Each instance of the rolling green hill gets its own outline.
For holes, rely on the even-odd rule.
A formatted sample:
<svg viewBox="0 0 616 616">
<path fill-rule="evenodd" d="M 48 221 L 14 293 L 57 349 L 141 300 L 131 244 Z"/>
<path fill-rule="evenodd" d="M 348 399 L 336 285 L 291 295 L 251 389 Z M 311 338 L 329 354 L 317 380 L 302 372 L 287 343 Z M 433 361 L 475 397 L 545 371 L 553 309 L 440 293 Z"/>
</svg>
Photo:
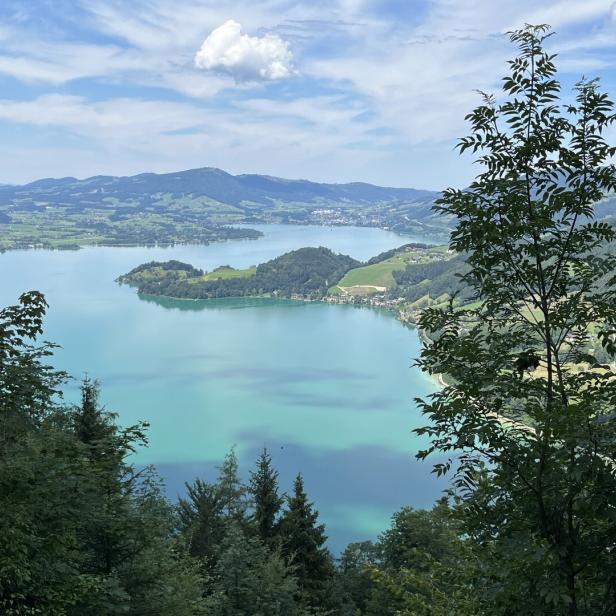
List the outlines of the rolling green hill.
<svg viewBox="0 0 616 616">
<path fill-rule="evenodd" d="M 247 278 L 256 274 L 256 265 L 249 268 L 239 270 L 229 266 L 219 266 L 212 271 L 205 274 L 199 279 L 195 279 L 195 282 L 199 280 L 208 281 L 225 280 L 237 278 Z"/>
</svg>

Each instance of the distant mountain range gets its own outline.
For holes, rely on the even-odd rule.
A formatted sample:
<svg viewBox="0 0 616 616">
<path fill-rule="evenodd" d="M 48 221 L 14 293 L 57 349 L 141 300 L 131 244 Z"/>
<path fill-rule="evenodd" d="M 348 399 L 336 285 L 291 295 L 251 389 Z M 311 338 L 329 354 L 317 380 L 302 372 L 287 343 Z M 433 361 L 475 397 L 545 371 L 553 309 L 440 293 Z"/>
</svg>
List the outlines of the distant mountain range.
<svg viewBox="0 0 616 616">
<path fill-rule="evenodd" d="M 365 183 L 329 184 L 259 175 L 232 175 L 216 168 L 203 168 L 164 174 L 146 173 L 128 177 L 96 176 L 81 180 L 72 177 L 40 180 L 19 186 L 0 186 L 0 250 L 23 247 L 74 248 L 85 245 L 166 245 L 181 242 L 206 243 L 213 240 L 258 237 L 260 232 L 249 229 L 247 225 L 273 223 L 370 226 L 390 229 L 403 233 L 445 240 L 449 234 L 448 221 L 432 212 L 432 204 L 439 193 L 409 188 L 380 187 Z"/>
<path fill-rule="evenodd" d="M 81 180 L 75 178 L 43 179 L 19 186 L 0 185 L 0 250 L 24 247 L 73 248 L 85 245 L 166 245 L 181 242 L 205 243 L 222 239 L 259 237 L 260 233 L 247 227 L 252 224 L 283 223 L 294 224 L 347 225 L 379 227 L 415 237 L 441 242 L 447 241 L 453 222 L 452 218 L 435 214 L 433 206 L 440 192 L 404 188 L 383 187 L 361 182 L 341 184 L 318 183 L 305 180 L 290 180 L 255 174 L 233 175 L 219 169 L 208 167 L 165 174 L 145 173 L 127 177 L 97 176 Z M 615 220 L 616 216 L 616 198 L 610 196 L 596 206 L 598 218 Z"/>
<path fill-rule="evenodd" d="M 239 207 L 245 204 L 270 205 L 275 202 L 330 205 L 370 205 L 397 202 L 422 202 L 435 199 L 437 192 L 407 188 L 382 187 L 360 182 L 341 184 L 318 183 L 305 180 L 288 180 L 270 176 L 249 174 L 232 175 L 220 169 L 209 167 L 164 174 L 146 173 L 133 176 L 96 176 L 81 180 L 71 177 L 55 179 L 43 179 L 19 186 L 0 185 L 0 203 L 21 203 L 42 198 L 50 204 L 81 204 L 85 206 L 115 198 L 123 201 L 130 199 L 140 201 L 145 197 L 167 194 L 176 197 L 204 197 L 214 201 Z"/>
</svg>

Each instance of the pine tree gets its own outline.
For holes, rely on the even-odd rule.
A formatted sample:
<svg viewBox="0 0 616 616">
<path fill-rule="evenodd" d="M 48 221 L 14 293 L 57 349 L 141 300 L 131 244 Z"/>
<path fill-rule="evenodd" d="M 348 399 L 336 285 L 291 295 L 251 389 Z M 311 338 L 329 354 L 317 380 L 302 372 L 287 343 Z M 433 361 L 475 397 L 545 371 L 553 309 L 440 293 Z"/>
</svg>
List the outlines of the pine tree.
<svg viewBox="0 0 616 616">
<path fill-rule="evenodd" d="M 197 478 L 192 484 L 186 483 L 186 497 L 179 497 L 178 508 L 180 523 L 180 529 L 189 547 L 190 554 L 199 560 L 205 573 L 209 576 L 213 573 L 219 558 L 222 544 L 230 525 L 236 523 L 243 531 L 247 530 L 248 522 L 246 513 L 248 508 L 248 491 L 239 478 L 237 457 L 233 448 L 226 456 L 219 470 L 217 483 L 209 483 Z"/>
<path fill-rule="evenodd" d="M 331 556 L 325 545 L 326 539 L 325 526 L 318 523 L 319 514 L 308 499 L 301 474 L 295 478 L 293 495 L 287 498 L 287 509 L 283 515 L 280 526 L 283 548 L 283 552 L 293 567 L 298 582 L 302 604 L 313 607 L 320 607 L 326 604 L 326 587 L 333 575 L 333 566 Z"/>
<path fill-rule="evenodd" d="M 241 527 L 236 522 L 231 522 L 221 546 L 221 554 L 214 572 L 214 580 L 208 600 L 208 614 L 216 616 L 291 616 L 297 613 L 295 598 L 297 588 L 296 581 L 281 555 L 277 552 L 270 552 L 257 537 L 247 537 Z"/>
<path fill-rule="evenodd" d="M 270 545 L 276 535 L 277 527 L 277 518 L 284 500 L 278 495 L 278 473 L 272 466 L 271 458 L 265 447 L 257 462 L 257 470 L 251 473 L 249 490 L 254 502 L 253 520 L 257 528 L 258 535 L 266 545 Z"/>
<path fill-rule="evenodd" d="M 230 452 L 226 455 L 222 464 L 219 468 L 219 474 L 217 486 L 223 514 L 229 519 L 244 523 L 248 506 L 248 491 L 245 485 L 240 481 L 238 470 L 238 462 L 234 447 L 233 447 Z"/>
<path fill-rule="evenodd" d="M 221 544 L 225 535 L 226 528 L 225 519 L 222 512 L 222 505 L 217 484 L 208 483 L 200 479 L 196 479 L 192 484 L 186 484 L 187 497 L 180 497 L 178 503 L 178 510 L 181 532 L 188 546 L 189 554 L 200 561 L 203 570 L 208 574 L 212 573 L 217 561 Z"/>
<path fill-rule="evenodd" d="M 118 448 L 118 432 L 115 422 L 115 415 L 107 412 L 99 405 L 100 385 L 98 381 L 89 379 L 86 375 L 81 384 L 81 404 L 73 408 L 72 416 L 72 425 L 75 435 L 80 442 L 84 444 L 87 451 L 93 462 L 103 466 L 114 475 L 118 465 L 121 461 L 125 452 L 122 448 Z M 103 471 L 102 467 L 98 470 Z"/>
<path fill-rule="evenodd" d="M 95 443 L 102 438 L 110 436 L 113 431 L 112 427 L 107 424 L 99 406 L 99 400 L 100 386 L 97 380 L 93 381 L 86 375 L 82 381 L 81 386 L 81 405 L 75 409 L 74 418 L 74 427 L 76 435 L 82 442 L 91 445 Z"/>
</svg>

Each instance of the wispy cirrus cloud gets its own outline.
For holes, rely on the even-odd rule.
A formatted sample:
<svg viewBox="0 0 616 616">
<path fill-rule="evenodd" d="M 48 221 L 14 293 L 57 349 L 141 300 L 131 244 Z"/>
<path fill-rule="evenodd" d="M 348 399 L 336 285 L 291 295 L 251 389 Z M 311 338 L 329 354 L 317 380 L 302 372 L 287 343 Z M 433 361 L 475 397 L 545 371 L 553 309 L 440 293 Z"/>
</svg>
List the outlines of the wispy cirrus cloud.
<svg viewBox="0 0 616 616">
<path fill-rule="evenodd" d="M 45 0 L 7 0 L 0 8 L 0 120 L 5 136 L 5 151 L 32 151 L 28 165 L 19 165 L 7 155 L 1 158 L 4 182 L 53 173 L 159 171 L 185 166 L 218 165 L 237 172 L 249 171 L 336 181 L 359 179 L 390 184 L 438 188 L 450 183 L 462 185 L 473 175 L 470 161 L 460 161 L 452 150 L 453 140 L 465 132 L 464 114 L 478 101 L 473 89 L 497 90 L 506 59 L 513 53 L 504 33 L 527 22 L 551 22 L 559 31 L 551 44 L 562 52 L 558 60 L 571 82 L 580 74 L 602 74 L 606 87 L 614 85 L 616 30 L 612 0 L 547 0 L 539 5 L 533 0 L 502 0 L 495 12 L 493 0 L 408 0 L 261 0 L 187 0 L 179 4 L 168 0 L 63 0 L 61 12 Z M 50 130 L 63 155 L 54 161 L 45 140 Z"/>
</svg>

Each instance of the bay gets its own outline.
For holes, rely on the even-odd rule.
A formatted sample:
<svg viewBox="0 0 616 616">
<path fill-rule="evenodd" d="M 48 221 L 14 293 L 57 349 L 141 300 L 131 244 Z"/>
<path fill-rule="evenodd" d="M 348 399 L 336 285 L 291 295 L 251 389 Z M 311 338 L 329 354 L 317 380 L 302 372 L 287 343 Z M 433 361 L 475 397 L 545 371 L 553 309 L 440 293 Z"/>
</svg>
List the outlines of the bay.
<svg viewBox="0 0 616 616">
<path fill-rule="evenodd" d="M 413 399 L 427 396 L 436 387 L 430 378 L 411 366 L 421 347 L 416 331 L 399 323 L 390 313 L 363 307 L 249 298 L 212 300 L 198 302 L 139 297 L 132 288 L 118 285 L 114 279 L 141 263 L 154 260 L 178 259 L 208 270 L 220 265 L 248 267 L 303 246 L 324 246 L 362 260 L 412 240 L 390 232 L 369 228 L 266 225 L 263 239 L 165 248 L 115 248 L 91 247 L 72 252 L 29 250 L 0 254 L 0 306 L 14 303 L 21 292 L 32 289 L 43 291 L 50 305 L 44 337 L 61 345 L 53 363 L 75 377 L 66 390 L 67 401 L 77 400 L 79 379 L 86 373 L 102 382 L 102 397 L 108 409 L 117 412 L 122 426 L 142 420 L 150 422 L 149 447 L 136 454 L 138 464 L 154 464 L 164 479 L 171 499 L 183 491 L 183 483 L 198 475 L 212 479 L 224 454 L 234 445 L 245 477 L 263 446 L 272 453 L 284 489 L 290 490 L 295 473 L 303 473 L 310 497 L 315 500 L 328 529 L 331 547 L 339 550 L 347 541 L 371 538 L 384 529 L 391 514 L 402 505 L 429 506 L 444 488 L 430 473 L 430 464 L 417 462 L 413 455 L 422 444 L 411 430 L 423 422 Z"/>
</svg>

